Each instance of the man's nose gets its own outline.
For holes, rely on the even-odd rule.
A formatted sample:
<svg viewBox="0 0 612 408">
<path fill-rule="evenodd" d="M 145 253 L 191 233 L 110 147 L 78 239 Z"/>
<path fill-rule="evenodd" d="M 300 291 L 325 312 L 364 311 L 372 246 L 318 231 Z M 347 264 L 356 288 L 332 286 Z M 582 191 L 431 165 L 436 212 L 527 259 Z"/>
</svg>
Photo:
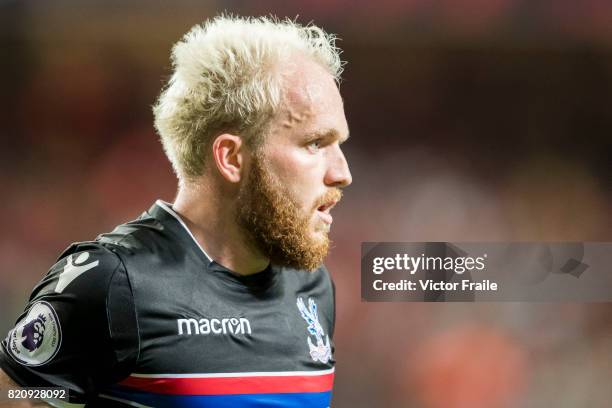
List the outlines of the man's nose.
<svg viewBox="0 0 612 408">
<path fill-rule="evenodd" d="M 333 151 L 329 158 L 330 160 L 328 171 L 326 173 L 325 184 L 329 186 L 342 188 L 346 187 L 352 183 L 352 178 L 347 161 L 339 145 L 336 145 Z"/>
</svg>

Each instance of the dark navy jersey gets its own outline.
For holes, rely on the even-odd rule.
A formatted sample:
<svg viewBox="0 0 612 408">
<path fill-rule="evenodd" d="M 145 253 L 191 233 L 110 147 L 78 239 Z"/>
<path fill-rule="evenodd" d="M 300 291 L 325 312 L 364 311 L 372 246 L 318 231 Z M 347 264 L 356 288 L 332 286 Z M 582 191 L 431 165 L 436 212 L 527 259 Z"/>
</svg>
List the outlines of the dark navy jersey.
<svg viewBox="0 0 612 408">
<path fill-rule="evenodd" d="M 159 201 L 135 221 L 118 226 L 113 232 L 99 236 L 95 241 L 72 244 L 34 289 L 25 310 L 2 344 L 0 367 L 20 386 L 63 386 L 70 390 L 71 402 L 93 406 L 220 407 L 329 407 L 334 371 L 332 338 L 335 318 L 333 284 L 325 267 L 310 272 L 275 266 L 249 276 L 238 275 L 212 260 L 199 245 L 180 218 L 167 203 Z"/>
</svg>

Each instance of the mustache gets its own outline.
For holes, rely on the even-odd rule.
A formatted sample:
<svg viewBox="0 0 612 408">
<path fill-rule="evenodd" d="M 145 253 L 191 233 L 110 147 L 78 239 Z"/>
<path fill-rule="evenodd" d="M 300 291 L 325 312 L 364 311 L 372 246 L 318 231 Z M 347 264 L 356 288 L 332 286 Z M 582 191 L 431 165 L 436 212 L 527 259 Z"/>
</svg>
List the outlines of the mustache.
<svg viewBox="0 0 612 408">
<path fill-rule="evenodd" d="M 332 188 L 334 189 L 329 190 L 316 201 L 314 208 L 315 210 L 324 205 L 328 204 L 333 203 L 337 204 L 342 198 L 343 194 L 342 190 L 337 188 Z"/>
</svg>

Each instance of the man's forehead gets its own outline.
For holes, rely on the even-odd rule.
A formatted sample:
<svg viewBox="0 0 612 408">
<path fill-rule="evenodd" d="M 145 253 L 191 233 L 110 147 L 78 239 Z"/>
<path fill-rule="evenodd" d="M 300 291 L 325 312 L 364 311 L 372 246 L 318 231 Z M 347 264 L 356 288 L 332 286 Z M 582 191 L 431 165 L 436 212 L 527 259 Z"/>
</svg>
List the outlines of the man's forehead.
<svg viewBox="0 0 612 408">
<path fill-rule="evenodd" d="M 290 62 L 283 64 L 281 68 L 283 79 L 283 90 L 285 102 L 303 105 L 314 103 L 320 103 L 334 94 L 338 92 L 334 78 L 325 68 L 318 63 L 312 60 L 302 56 L 297 56 Z"/>
<path fill-rule="evenodd" d="M 325 91 L 323 85 L 317 82 L 312 81 L 310 82 L 303 82 L 287 84 L 285 88 L 285 96 L 284 101 L 288 106 L 286 107 L 301 108 L 308 108 L 315 104 L 323 102 L 325 98 Z"/>
<path fill-rule="evenodd" d="M 348 127 L 344 113 L 343 102 L 333 76 L 322 66 L 311 59 L 300 57 L 280 67 L 283 78 L 282 100 L 281 105 L 276 117 L 274 127 L 281 129 L 299 131 L 294 135 L 301 137 L 308 137 L 312 132 L 312 137 L 318 136 L 332 137 L 339 140 L 345 140 L 348 133 Z"/>
</svg>

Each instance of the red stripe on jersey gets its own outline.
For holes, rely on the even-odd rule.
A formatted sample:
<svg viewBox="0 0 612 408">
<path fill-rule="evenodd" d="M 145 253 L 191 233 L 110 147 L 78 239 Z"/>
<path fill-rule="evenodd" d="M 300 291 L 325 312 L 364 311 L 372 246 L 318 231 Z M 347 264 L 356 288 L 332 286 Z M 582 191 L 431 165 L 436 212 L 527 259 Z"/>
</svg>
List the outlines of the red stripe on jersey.
<svg viewBox="0 0 612 408">
<path fill-rule="evenodd" d="M 130 376 L 118 384 L 144 391 L 163 394 L 186 395 L 222 395 L 245 394 L 286 393 L 330 392 L 333 388 L 334 372 L 328 372 L 321 375 L 294 375 L 272 376 L 268 375 L 256 376 L 208 377 L 187 377 L 173 378 L 169 377 L 153 378 Z"/>
</svg>

